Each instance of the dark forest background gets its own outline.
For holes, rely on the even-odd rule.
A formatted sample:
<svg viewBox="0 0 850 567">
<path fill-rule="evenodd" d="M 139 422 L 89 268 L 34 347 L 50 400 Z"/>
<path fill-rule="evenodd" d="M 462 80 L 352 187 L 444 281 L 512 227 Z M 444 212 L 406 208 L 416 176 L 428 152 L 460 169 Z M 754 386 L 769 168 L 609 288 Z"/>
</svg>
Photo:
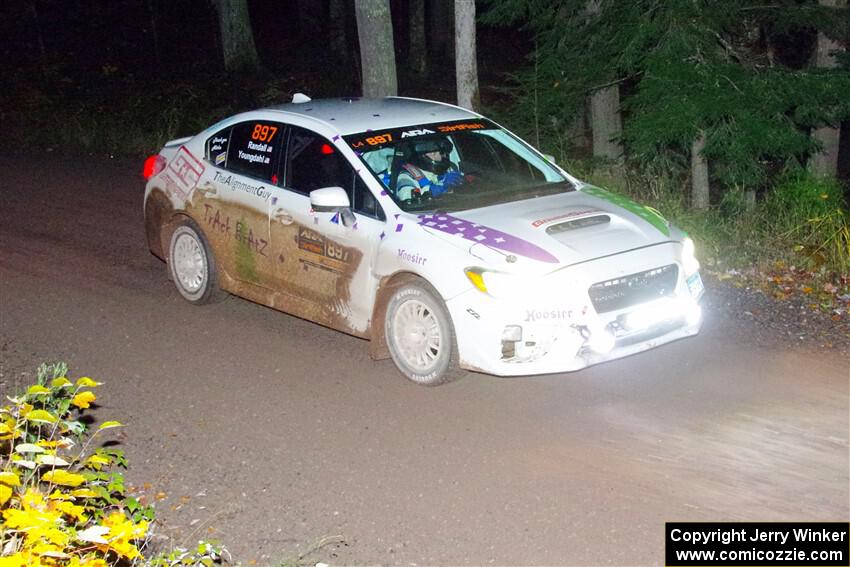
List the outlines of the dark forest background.
<svg viewBox="0 0 850 567">
<path fill-rule="evenodd" d="M 654 205 L 701 238 L 704 259 L 719 268 L 780 263 L 845 286 L 850 285 L 850 224 L 846 210 L 850 184 L 850 67 L 846 53 L 838 54 L 833 69 L 817 69 L 818 41 L 827 32 L 846 51 L 850 18 L 844 0 L 777 0 L 773 2 L 718 0 L 477 0 L 477 54 L 481 111 L 522 135 L 576 174 Z M 289 101 L 296 91 L 315 98 L 360 95 L 362 71 L 354 0 L 246 0 L 260 68 L 236 72 L 224 70 L 219 13 L 223 0 L 11 0 L 0 5 L 0 67 L 4 81 L 0 102 L 5 151 L 143 156 L 156 151 L 165 140 L 193 133 L 234 112 Z M 425 71 L 417 71 L 411 10 L 416 0 L 390 0 L 390 11 L 399 94 L 456 103 L 453 0 L 424 0 Z M 837 168 L 826 176 L 810 174 L 817 150 L 816 129 L 841 126 Z M 616 128 L 601 151 L 593 133 L 603 126 Z M 378 5 L 385 0 L 357 0 Z M 600 98 L 608 110 L 598 112 Z"/>
</svg>

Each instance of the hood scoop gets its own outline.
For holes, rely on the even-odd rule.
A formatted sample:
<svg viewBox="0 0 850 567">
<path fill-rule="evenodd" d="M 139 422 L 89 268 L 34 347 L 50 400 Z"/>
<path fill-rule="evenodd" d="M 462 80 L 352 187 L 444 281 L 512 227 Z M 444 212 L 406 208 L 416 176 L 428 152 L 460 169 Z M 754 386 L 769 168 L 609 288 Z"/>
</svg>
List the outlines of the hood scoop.
<svg viewBox="0 0 850 567">
<path fill-rule="evenodd" d="M 553 236 L 559 234 L 570 231 L 599 225 L 608 224 L 612 221 L 609 215 L 604 214 L 602 215 L 598 215 L 580 218 L 553 225 L 546 228 L 546 233 Z"/>
</svg>

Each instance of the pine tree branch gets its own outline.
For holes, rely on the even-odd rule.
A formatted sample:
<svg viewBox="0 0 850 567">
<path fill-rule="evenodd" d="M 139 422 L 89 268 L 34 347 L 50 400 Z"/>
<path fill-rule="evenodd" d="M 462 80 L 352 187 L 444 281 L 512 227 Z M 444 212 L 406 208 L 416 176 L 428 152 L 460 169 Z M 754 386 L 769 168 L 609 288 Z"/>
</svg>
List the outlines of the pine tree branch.
<svg viewBox="0 0 850 567">
<path fill-rule="evenodd" d="M 711 32 L 716 38 L 720 44 L 732 58 L 733 58 L 739 63 L 743 63 L 743 59 L 737 52 L 732 45 L 725 40 L 719 33 L 713 30 L 710 30 Z"/>
<path fill-rule="evenodd" d="M 590 93 L 616 85 L 624 82 L 638 76 L 642 75 L 643 71 L 638 72 L 619 79 L 616 79 L 607 83 L 602 84 L 591 87 L 586 90 L 587 93 Z"/>
</svg>

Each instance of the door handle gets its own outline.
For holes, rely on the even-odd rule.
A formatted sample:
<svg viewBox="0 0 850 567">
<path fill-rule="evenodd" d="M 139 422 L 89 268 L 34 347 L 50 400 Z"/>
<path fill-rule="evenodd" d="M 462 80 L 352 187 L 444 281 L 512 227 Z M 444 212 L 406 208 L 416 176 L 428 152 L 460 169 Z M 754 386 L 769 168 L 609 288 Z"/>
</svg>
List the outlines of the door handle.
<svg viewBox="0 0 850 567">
<path fill-rule="evenodd" d="M 273 215 L 273 219 L 281 223 L 281 224 L 288 225 L 293 224 L 294 220 L 290 213 L 285 210 L 280 208 L 274 210 Z"/>
<path fill-rule="evenodd" d="M 217 187 L 209 183 L 205 184 L 197 187 L 197 191 L 206 196 L 211 197 L 217 195 Z"/>
</svg>

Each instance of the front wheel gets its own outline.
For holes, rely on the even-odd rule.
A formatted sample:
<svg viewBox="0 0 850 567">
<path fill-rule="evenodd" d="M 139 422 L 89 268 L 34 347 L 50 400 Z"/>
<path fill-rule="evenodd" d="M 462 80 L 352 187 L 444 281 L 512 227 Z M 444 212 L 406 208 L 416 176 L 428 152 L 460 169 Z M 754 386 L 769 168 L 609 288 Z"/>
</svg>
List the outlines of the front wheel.
<svg viewBox="0 0 850 567">
<path fill-rule="evenodd" d="M 191 303 L 200 304 L 221 300 L 225 294 L 217 285 L 216 265 L 214 257 L 203 234 L 192 221 L 188 219 L 180 222 L 172 233 L 169 246 L 168 265 L 170 273 L 179 293 Z"/>
<path fill-rule="evenodd" d="M 450 316 L 443 302 L 429 286 L 417 283 L 411 283 L 401 287 L 394 292 L 387 306 L 385 322 L 385 329 L 387 344 L 392 358 L 398 368 L 408 379 L 421 385 L 432 386 L 443 384 L 461 377 L 463 373 L 458 367 L 456 341 Z"/>
</svg>

